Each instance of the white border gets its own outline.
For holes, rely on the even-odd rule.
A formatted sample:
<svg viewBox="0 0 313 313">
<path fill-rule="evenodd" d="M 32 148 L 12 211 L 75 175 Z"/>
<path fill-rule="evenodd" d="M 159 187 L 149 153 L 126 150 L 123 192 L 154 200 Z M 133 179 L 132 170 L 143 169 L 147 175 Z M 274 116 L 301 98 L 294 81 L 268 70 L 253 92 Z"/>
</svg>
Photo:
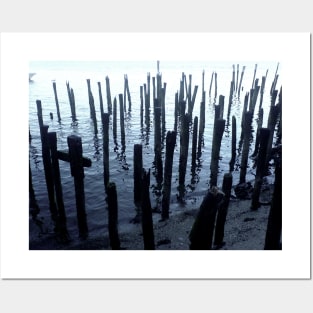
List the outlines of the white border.
<svg viewBox="0 0 313 313">
<path fill-rule="evenodd" d="M 310 278 L 310 205 L 309 201 L 310 189 L 310 147 L 309 143 L 310 123 L 310 33 L 129 33 L 125 34 L 111 33 L 1 33 L 1 278 L 196 278 L 200 279 L 215 278 L 239 279 L 272 278 Z M 208 251 L 204 252 L 188 251 L 28 251 L 28 193 L 28 161 L 27 157 L 28 127 L 28 64 L 30 60 L 99 60 L 106 59 L 123 60 L 161 59 L 183 59 L 222 60 L 263 60 L 280 61 L 283 65 L 282 75 L 283 87 L 283 127 L 284 131 L 283 164 L 283 251 Z"/>
</svg>

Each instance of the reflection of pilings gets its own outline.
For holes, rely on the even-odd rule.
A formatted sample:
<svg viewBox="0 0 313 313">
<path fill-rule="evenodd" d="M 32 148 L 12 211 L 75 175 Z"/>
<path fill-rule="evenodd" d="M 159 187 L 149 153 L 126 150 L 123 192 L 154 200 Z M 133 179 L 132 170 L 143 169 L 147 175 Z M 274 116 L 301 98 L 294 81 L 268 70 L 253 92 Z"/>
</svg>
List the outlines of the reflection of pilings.
<svg viewBox="0 0 313 313">
<path fill-rule="evenodd" d="M 214 239 L 214 244 L 218 247 L 223 246 L 224 232 L 225 224 L 227 215 L 231 192 L 233 178 L 231 173 L 225 173 L 223 179 L 222 190 L 225 195 L 222 203 L 221 204 L 218 209 L 216 220 Z"/>
<path fill-rule="evenodd" d="M 112 250 L 120 250 L 120 241 L 118 231 L 118 204 L 117 197 L 116 186 L 114 182 L 110 182 L 107 187 L 107 191 L 108 197 L 107 199 L 108 203 L 108 223 L 109 237 L 110 245 Z"/>
<path fill-rule="evenodd" d="M 104 182 L 105 190 L 107 190 L 107 188 L 109 181 L 109 134 L 109 124 L 110 114 L 108 113 L 103 113 L 102 117 L 103 123 L 103 127 L 102 125 L 103 131 L 103 160 L 104 178 Z"/>
<path fill-rule="evenodd" d="M 246 182 L 246 175 L 248 163 L 248 157 L 250 144 L 251 130 L 252 114 L 249 110 L 245 114 L 244 118 L 243 139 L 243 146 L 241 158 L 240 173 L 240 184 Z"/>
<path fill-rule="evenodd" d="M 259 199 L 262 184 L 266 163 L 266 155 L 270 131 L 268 128 L 262 128 L 260 129 L 259 140 L 260 144 L 258 156 L 257 163 L 256 175 L 255 180 L 253 192 L 251 206 L 251 210 L 256 210 L 260 206 Z"/>
<path fill-rule="evenodd" d="M 110 77 L 106 76 L 106 87 L 107 103 L 108 113 L 111 114 L 112 114 L 112 103 L 111 99 L 110 84 L 109 78 Z"/>
<path fill-rule="evenodd" d="M 88 235 L 87 216 L 86 218 L 85 202 L 84 179 L 83 159 L 82 150 L 82 145 L 81 138 L 75 135 L 67 136 L 67 140 L 69 149 L 69 154 L 71 170 L 71 174 L 74 178 L 75 192 L 76 203 L 78 224 L 79 230 L 79 238 L 85 239 Z"/>
<path fill-rule="evenodd" d="M 48 135 L 51 157 L 52 168 L 53 170 L 52 172 L 55 191 L 55 196 L 57 207 L 58 214 L 56 226 L 56 230 L 62 241 L 64 240 L 66 241 L 69 239 L 67 230 L 66 221 L 66 216 L 63 199 L 63 194 L 61 180 L 59 164 L 57 148 L 57 139 L 56 132 L 49 132 Z"/>
<path fill-rule="evenodd" d="M 142 179 L 142 227 L 144 243 L 144 249 L 147 250 L 155 250 L 154 235 L 153 229 L 152 210 L 149 190 L 150 184 L 150 168 L 148 172 L 144 169 L 143 168 Z"/>
<path fill-rule="evenodd" d="M 40 209 L 37 203 L 34 190 L 33 188 L 32 179 L 32 175 L 30 161 L 29 159 L 29 207 L 31 210 L 32 217 L 35 218 L 39 214 L 40 210 Z"/>
<path fill-rule="evenodd" d="M 236 131 L 237 133 L 236 126 L 236 120 L 235 116 L 232 116 L 232 144 L 231 148 L 232 154 L 231 159 L 229 164 L 230 168 L 229 170 L 231 173 L 234 169 L 234 167 L 236 156 Z"/>
<path fill-rule="evenodd" d="M 53 87 L 55 99 L 57 111 L 58 118 L 58 122 L 62 121 L 61 120 L 59 105 L 59 103 L 57 93 L 56 86 L 56 82 L 54 81 L 53 83 Z"/>
<path fill-rule="evenodd" d="M 281 160 L 276 161 L 275 174 L 275 178 L 274 191 L 270 211 L 268 221 L 267 229 L 266 233 L 264 250 L 281 250 L 282 248 L 281 242 L 282 226 L 282 167 Z"/>
<path fill-rule="evenodd" d="M 210 187 L 217 186 L 218 168 L 220 150 L 222 137 L 224 132 L 225 126 L 225 120 L 219 118 L 214 121 L 213 139 L 212 148 L 211 163 L 210 168 L 211 172 L 210 181 Z"/>
<path fill-rule="evenodd" d="M 174 150 L 176 142 L 176 132 L 174 131 L 169 131 L 167 132 L 166 141 L 166 153 L 165 158 L 164 177 L 164 181 L 162 195 L 163 193 L 162 202 L 162 219 L 166 219 L 169 218 L 169 207 L 171 191 L 172 168 L 173 162 L 173 158 Z"/>
<path fill-rule="evenodd" d="M 187 163 L 188 156 L 189 138 L 189 115 L 190 114 L 186 113 L 182 115 L 181 114 L 181 119 L 180 140 L 180 147 L 179 168 L 179 196 L 180 200 L 183 200 L 183 198 L 185 191 L 185 179 Z"/>
</svg>

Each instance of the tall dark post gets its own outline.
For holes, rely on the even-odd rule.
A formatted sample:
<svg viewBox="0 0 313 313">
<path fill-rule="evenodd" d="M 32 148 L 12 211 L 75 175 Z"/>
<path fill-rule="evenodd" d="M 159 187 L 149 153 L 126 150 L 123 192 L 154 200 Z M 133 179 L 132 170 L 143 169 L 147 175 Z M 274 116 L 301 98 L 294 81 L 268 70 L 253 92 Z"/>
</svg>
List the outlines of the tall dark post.
<svg viewBox="0 0 313 313">
<path fill-rule="evenodd" d="M 55 99 L 57 111 L 58 118 L 58 122 L 62 121 L 61 120 L 59 105 L 58 97 L 57 94 L 56 83 L 57 82 L 53 81 L 53 87 Z"/>
<path fill-rule="evenodd" d="M 56 132 L 48 132 L 49 147 L 50 145 L 51 160 L 53 171 L 52 170 L 53 175 L 53 179 L 55 191 L 55 195 L 57 207 L 58 215 L 56 226 L 56 230 L 60 236 L 61 241 L 66 241 L 69 239 L 67 230 L 65 209 L 63 199 L 63 194 L 61 180 L 59 164 L 57 148 L 57 139 Z"/>
<path fill-rule="evenodd" d="M 216 186 L 217 186 L 218 168 L 219 159 L 221 143 L 222 137 L 224 132 L 225 124 L 225 120 L 223 119 L 217 119 L 214 124 L 213 139 L 212 148 L 212 152 L 210 170 L 211 170 L 210 185 L 211 187 Z"/>
<path fill-rule="evenodd" d="M 103 113 L 102 117 L 103 123 L 103 160 L 104 176 L 104 180 L 105 190 L 107 190 L 107 186 L 109 182 L 109 175 L 110 177 L 109 170 L 109 124 L 110 114 L 108 113 Z"/>
<path fill-rule="evenodd" d="M 155 130 L 154 146 L 155 156 L 155 160 L 156 176 L 158 184 L 161 184 L 163 179 L 163 172 L 162 155 L 161 134 L 161 108 L 159 99 L 154 99 L 154 116 L 155 122 L 154 120 Z"/>
<path fill-rule="evenodd" d="M 143 90 L 143 86 L 140 86 L 140 125 L 142 129 L 143 125 L 143 117 L 144 105 Z"/>
<path fill-rule="evenodd" d="M 100 104 L 100 111 L 102 124 L 103 126 L 103 115 L 104 113 L 103 100 L 101 87 L 101 83 L 99 81 L 98 83 L 99 98 Z"/>
<path fill-rule="evenodd" d="M 142 227 L 144 243 L 144 249 L 147 250 L 155 250 L 154 235 L 153 226 L 152 211 L 150 199 L 149 189 L 150 185 L 150 168 L 148 172 L 147 172 L 143 168 L 142 179 Z"/>
<path fill-rule="evenodd" d="M 141 179 L 143 166 L 142 149 L 142 145 L 140 144 L 134 144 L 134 175 L 134 202 L 136 206 L 136 207 L 140 207 L 141 203 L 142 194 L 142 190 Z"/>
<path fill-rule="evenodd" d="M 202 152 L 203 138 L 204 131 L 205 125 L 205 102 L 203 101 L 201 101 L 200 106 L 200 117 L 199 128 L 198 145 L 198 158 L 200 157 Z"/>
<path fill-rule="evenodd" d="M 117 139 L 117 101 L 115 96 L 113 103 L 113 138 L 116 145 Z"/>
<path fill-rule="evenodd" d="M 124 118 L 124 113 L 123 98 L 123 94 L 119 94 L 120 113 L 120 120 L 121 136 L 121 141 L 122 147 L 124 146 L 125 148 L 125 135 Z"/>
<path fill-rule="evenodd" d="M 163 192 L 162 190 L 163 195 L 162 200 L 162 219 L 164 220 L 169 218 L 169 209 L 171 190 L 172 171 L 174 150 L 176 142 L 176 132 L 174 131 L 169 131 L 167 132 L 166 141 L 166 151 L 165 158 L 164 177 Z"/>
<path fill-rule="evenodd" d="M 109 237 L 110 245 L 112 250 L 120 250 L 120 241 L 118 231 L 118 204 L 117 197 L 116 186 L 114 182 L 109 182 L 107 187 L 107 191 L 108 199 L 107 197 L 108 205 L 108 219 Z"/>
<path fill-rule="evenodd" d="M 107 101 L 108 113 L 111 114 L 112 114 L 112 103 L 111 99 L 110 84 L 109 78 L 110 77 L 106 76 L 106 89 Z"/>
<path fill-rule="evenodd" d="M 228 171 L 232 172 L 234 170 L 234 166 L 236 157 L 236 131 L 237 133 L 236 126 L 236 120 L 235 116 L 232 116 L 232 144 L 231 148 L 232 154 L 231 159 L 229 164 L 230 166 L 230 170 Z"/>
<path fill-rule="evenodd" d="M 74 178 L 77 215 L 79 231 L 79 235 L 81 239 L 86 239 L 88 235 L 88 230 L 85 206 L 84 178 L 83 160 L 82 151 L 82 145 L 81 138 L 75 135 L 67 136 L 67 142 L 68 142 L 70 162 L 71 170 L 71 174 Z"/>
<path fill-rule="evenodd" d="M 190 114 L 186 113 L 181 116 L 181 126 L 180 143 L 180 147 L 179 168 L 179 196 L 180 200 L 183 200 L 185 191 L 185 179 L 187 163 L 188 158 L 189 138 L 189 115 Z"/>
<path fill-rule="evenodd" d="M 264 250 L 282 250 L 282 243 L 281 245 L 282 240 L 281 236 L 282 232 L 282 173 L 281 154 L 279 158 L 276 162 L 275 173 L 275 178 L 274 191 L 270 210 L 266 234 Z"/>
<path fill-rule="evenodd" d="M 193 125 L 193 129 L 192 146 L 192 163 L 191 161 L 192 166 L 195 166 L 196 162 L 197 150 L 197 145 L 198 127 L 198 118 L 199 117 L 195 116 Z"/>
</svg>

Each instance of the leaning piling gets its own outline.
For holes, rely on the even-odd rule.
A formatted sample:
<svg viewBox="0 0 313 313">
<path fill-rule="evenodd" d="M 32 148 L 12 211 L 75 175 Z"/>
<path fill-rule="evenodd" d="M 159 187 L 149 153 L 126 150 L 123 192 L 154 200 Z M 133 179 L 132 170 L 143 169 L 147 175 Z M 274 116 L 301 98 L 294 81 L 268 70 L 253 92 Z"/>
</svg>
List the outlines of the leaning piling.
<svg viewBox="0 0 313 313">
<path fill-rule="evenodd" d="M 103 113 L 102 117 L 103 125 L 103 160 L 104 178 L 104 182 L 105 190 L 107 190 L 107 188 L 109 181 L 109 134 L 109 124 L 110 114 L 108 113 Z"/>
<path fill-rule="evenodd" d="M 56 83 L 57 82 L 53 81 L 53 87 L 55 99 L 57 111 L 58 118 L 58 122 L 62 121 L 61 120 L 60 110 L 59 107 L 59 103 L 57 94 Z"/>
</svg>

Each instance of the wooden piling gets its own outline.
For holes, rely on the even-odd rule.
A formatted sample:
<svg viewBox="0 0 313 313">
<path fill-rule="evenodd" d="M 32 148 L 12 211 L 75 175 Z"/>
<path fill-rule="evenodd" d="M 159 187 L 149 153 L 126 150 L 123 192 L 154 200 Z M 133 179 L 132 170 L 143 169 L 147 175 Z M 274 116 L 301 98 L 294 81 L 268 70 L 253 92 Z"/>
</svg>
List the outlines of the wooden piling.
<svg viewBox="0 0 313 313">
<path fill-rule="evenodd" d="M 192 146 L 192 161 L 191 163 L 193 167 L 196 165 L 197 149 L 197 145 L 198 127 L 198 117 L 196 116 L 194 117 L 193 128 Z"/>
<path fill-rule="evenodd" d="M 110 85 L 110 81 L 108 76 L 107 75 L 105 79 L 106 81 L 106 88 L 107 102 L 107 106 L 108 112 L 111 116 L 112 112 L 112 105 L 111 96 Z"/>
<path fill-rule="evenodd" d="M 60 113 L 59 104 L 57 92 L 56 86 L 56 82 L 54 80 L 53 82 L 53 87 L 55 99 L 57 111 L 58 121 L 59 122 L 61 121 L 61 117 Z"/>
<path fill-rule="evenodd" d="M 219 205 L 222 200 L 224 196 L 215 186 L 208 191 L 202 202 L 194 222 L 191 229 L 189 236 L 190 244 L 190 250 L 212 250 L 212 245 L 213 237 L 216 215 Z"/>
<path fill-rule="evenodd" d="M 260 108 L 259 113 L 258 119 L 257 122 L 257 129 L 255 141 L 255 148 L 253 154 L 250 156 L 253 158 L 257 157 L 258 152 L 259 148 L 260 140 L 260 131 L 262 127 L 263 123 L 263 120 L 264 112 L 263 108 Z"/>
<path fill-rule="evenodd" d="M 202 153 L 203 137 L 205 125 L 205 102 L 203 101 L 201 101 L 200 106 L 200 115 L 199 128 L 198 145 L 198 157 L 199 159 Z"/>
<path fill-rule="evenodd" d="M 32 175 L 30 161 L 29 159 L 29 208 L 32 210 L 30 211 L 33 218 L 35 219 L 38 214 L 40 213 L 40 209 L 37 202 L 34 189 L 33 190 Z"/>
<path fill-rule="evenodd" d="M 235 93 L 237 93 L 238 89 L 238 85 L 239 71 L 239 64 L 237 64 L 237 69 L 236 78 Z"/>
<path fill-rule="evenodd" d="M 245 66 L 243 66 L 240 79 L 238 90 L 238 98 L 240 98 L 241 87 L 244 74 L 245 70 Z"/>
<path fill-rule="evenodd" d="M 157 98 L 155 99 L 154 100 L 154 127 L 155 125 L 154 134 L 154 142 L 155 162 L 156 176 L 158 184 L 161 184 L 163 179 L 163 172 L 162 155 L 161 134 L 161 109 L 160 102 L 158 98 Z"/>
<path fill-rule="evenodd" d="M 232 150 L 231 159 L 229 164 L 230 166 L 229 171 L 230 173 L 234 171 L 234 167 L 236 156 L 236 136 L 237 138 L 236 131 L 237 133 L 236 124 L 236 120 L 235 116 L 232 116 L 232 139 L 231 152 Z"/>
<path fill-rule="evenodd" d="M 102 125 L 103 131 L 103 159 L 104 179 L 104 183 L 105 189 L 107 192 L 107 188 L 109 181 L 110 174 L 109 171 L 109 126 L 110 114 L 108 113 L 103 113 L 102 117 L 103 123 L 103 127 Z"/>
<path fill-rule="evenodd" d="M 166 141 L 166 150 L 165 159 L 164 176 L 164 180 L 162 194 L 163 195 L 162 200 L 162 213 L 161 211 L 162 220 L 168 219 L 169 217 L 169 207 L 170 203 L 171 187 L 172 174 L 173 158 L 174 150 L 176 143 L 176 132 L 174 131 L 169 131 L 167 132 Z"/>
<path fill-rule="evenodd" d="M 174 118 L 174 131 L 177 132 L 178 125 L 179 113 L 179 107 L 178 96 L 178 92 L 176 92 L 175 95 L 175 103 Z"/>
<path fill-rule="evenodd" d="M 212 72 L 210 84 L 209 91 L 209 96 L 211 99 L 211 93 L 213 80 L 214 76 L 214 72 Z"/>
<path fill-rule="evenodd" d="M 140 144 L 134 144 L 134 159 L 133 157 L 134 163 L 134 173 L 133 171 L 134 179 L 134 202 L 137 208 L 141 206 L 142 192 L 142 184 L 141 186 L 142 180 L 142 172 L 143 166 L 142 149 L 142 145 Z"/>
<path fill-rule="evenodd" d="M 103 100 L 101 86 L 101 82 L 96 83 L 98 84 L 99 99 L 100 105 L 100 111 L 102 124 L 103 126 L 103 115 L 104 113 Z"/>
<path fill-rule="evenodd" d="M 112 125 L 113 123 L 113 139 L 116 145 L 117 141 L 117 103 L 116 96 L 113 101 L 113 120 Z"/>
<path fill-rule="evenodd" d="M 252 113 L 248 110 L 245 114 L 244 122 L 243 135 L 243 146 L 241 159 L 240 172 L 240 184 L 246 182 L 246 175 L 248 164 L 248 159 L 250 143 L 251 131 Z"/>
<path fill-rule="evenodd" d="M 147 250 L 154 250 L 155 248 L 154 237 L 153 224 L 152 213 L 152 209 L 150 199 L 150 193 L 149 189 L 150 185 L 150 170 L 149 168 L 148 172 L 144 169 L 143 168 L 142 177 L 142 227 L 144 243 L 144 249 Z"/>
<path fill-rule="evenodd" d="M 179 199 L 182 201 L 184 197 L 185 191 L 185 181 L 187 162 L 188 158 L 189 138 L 189 115 L 190 114 L 186 113 L 185 114 L 181 116 L 181 120 L 180 141 L 180 147 L 179 168 Z"/>
<path fill-rule="evenodd" d="M 215 71 L 214 75 L 215 79 L 215 92 L 214 99 L 216 99 L 217 95 L 217 74 Z"/>
<path fill-rule="evenodd" d="M 97 134 L 98 133 L 97 124 L 96 114 L 94 102 L 94 98 L 91 90 L 90 79 L 87 79 L 88 93 L 89 100 L 90 112 L 90 116 L 93 121 L 95 134 Z"/>
<path fill-rule="evenodd" d="M 125 146 L 125 134 L 124 117 L 124 113 L 123 98 L 123 94 L 119 94 L 120 113 L 120 124 L 121 138 L 121 142 L 122 146 Z"/>
<path fill-rule="evenodd" d="M 257 69 L 257 64 L 255 64 L 254 73 L 252 84 L 252 88 L 251 86 L 252 90 L 254 88 L 255 80 L 256 73 Z"/>
<path fill-rule="evenodd" d="M 116 186 L 114 182 L 109 182 L 107 186 L 107 190 L 108 212 L 108 222 L 109 238 L 110 246 L 112 250 L 120 250 L 120 241 L 118 231 L 118 204 L 117 197 Z"/>
<path fill-rule="evenodd" d="M 49 203 L 49 207 L 51 215 L 52 220 L 55 222 L 57 221 L 58 212 L 57 211 L 57 206 L 55 201 L 54 184 L 52 168 L 50 151 L 48 135 L 48 130 L 49 126 L 45 125 L 44 125 L 39 129 L 41 129 L 42 151 L 42 157 L 43 161 L 46 184 L 48 193 Z"/>
<path fill-rule="evenodd" d="M 265 241 L 264 250 L 282 250 L 282 237 L 281 239 L 282 233 L 282 167 L 281 160 L 282 159 L 276 161 L 274 191 L 272 199 L 268 221 L 266 234 Z M 281 158 L 281 154 L 280 157 Z"/>
<path fill-rule="evenodd" d="M 142 129 L 143 127 L 143 119 L 144 105 L 143 90 L 143 86 L 140 86 L 140 124 Z"/>
<path fill-rule="evenodd" d="M 225 225 L 227 215 L 231 192 L 233 178 L 231 173 L 225 173 L 223 179 L 222 190 L 224 194 L 224 198 L 221 204 L 218 209 L 216 220 L 215 230 L 214 237 L 214 245 L 218 248 L 222 247 L 225 243 L 223 242 Z"/>
<path fill-rule="evenodd" d="M 55 194 L 55 198 L 57 207 L 57 214 L 56 231 L 59 235 L 59 239 L 63 242 L 69 240 L 69 237 L 67 229 L 66 220 L 66 216 L 63 198 L 63 194 L 62 187 L 60 172 L 58 156 L 57 149 L 57 139 L 56 132 L 49 132 L 48 135 L 49 144 L 51 157 L 52 171 Z"/>
<path fill-rule="evenodd" d="M 214 124 L 213 137 L 212 147 L 211 162 L 210 168 L 211 172 L 210 179 L 210 187 L 217 186 L 218 168 L 219 159 L 221 143 L 225 127 L 225 120 L 220 118 L 216 120 Z"/>
<path fill-rule="evenodd" d="M 259 198 L 262 184 L 265 170 L 266 162 L 266 155 L 269 137 L 270 135 L 270 130 L 266 128 L 261 128 L 260 131 L 259 138 L 260 144 L 257 162 L 257 166 L 255 180 L 253 192 L 252 196 L 251 209 L 252 210 L 256 210 L 258 209 L 260 205 Z"/>
<path fill-rule="evenodd" d="M 128 111 L 131 111 L 131 107 L 132 105 L 130 92 L 129 87 L 128 77 L 129 76 L 125 75 L 125 86 L 128 102 Z M 126 106 L 126 104 L 123 105 Z"/>
<path fill-rule="evenodd" d="M 88 236 L 88 230 L 86 213 L 85 206 L 84 178 L 83 158 L 82 153 L 82 145 L 81 138 L 75 135 L 69 135 L 67 139 L 69 149 L 69 153 L 71 170 L 71 174 L 74 178 L 76 203 L 78 224 L 79 232 L 79 237 L 82 239 L 86 239 Z"/>
<path fill-rule="evenodd" d="M 74 92 L 72 88 L 70 88 L 69 82 L 66 82 L 67 89 L 69 101 L 70 105 L 72 121 L 73 123 L 77 120 L 76 118 L 76 114 L 75 101 Z"/>
</svg>

